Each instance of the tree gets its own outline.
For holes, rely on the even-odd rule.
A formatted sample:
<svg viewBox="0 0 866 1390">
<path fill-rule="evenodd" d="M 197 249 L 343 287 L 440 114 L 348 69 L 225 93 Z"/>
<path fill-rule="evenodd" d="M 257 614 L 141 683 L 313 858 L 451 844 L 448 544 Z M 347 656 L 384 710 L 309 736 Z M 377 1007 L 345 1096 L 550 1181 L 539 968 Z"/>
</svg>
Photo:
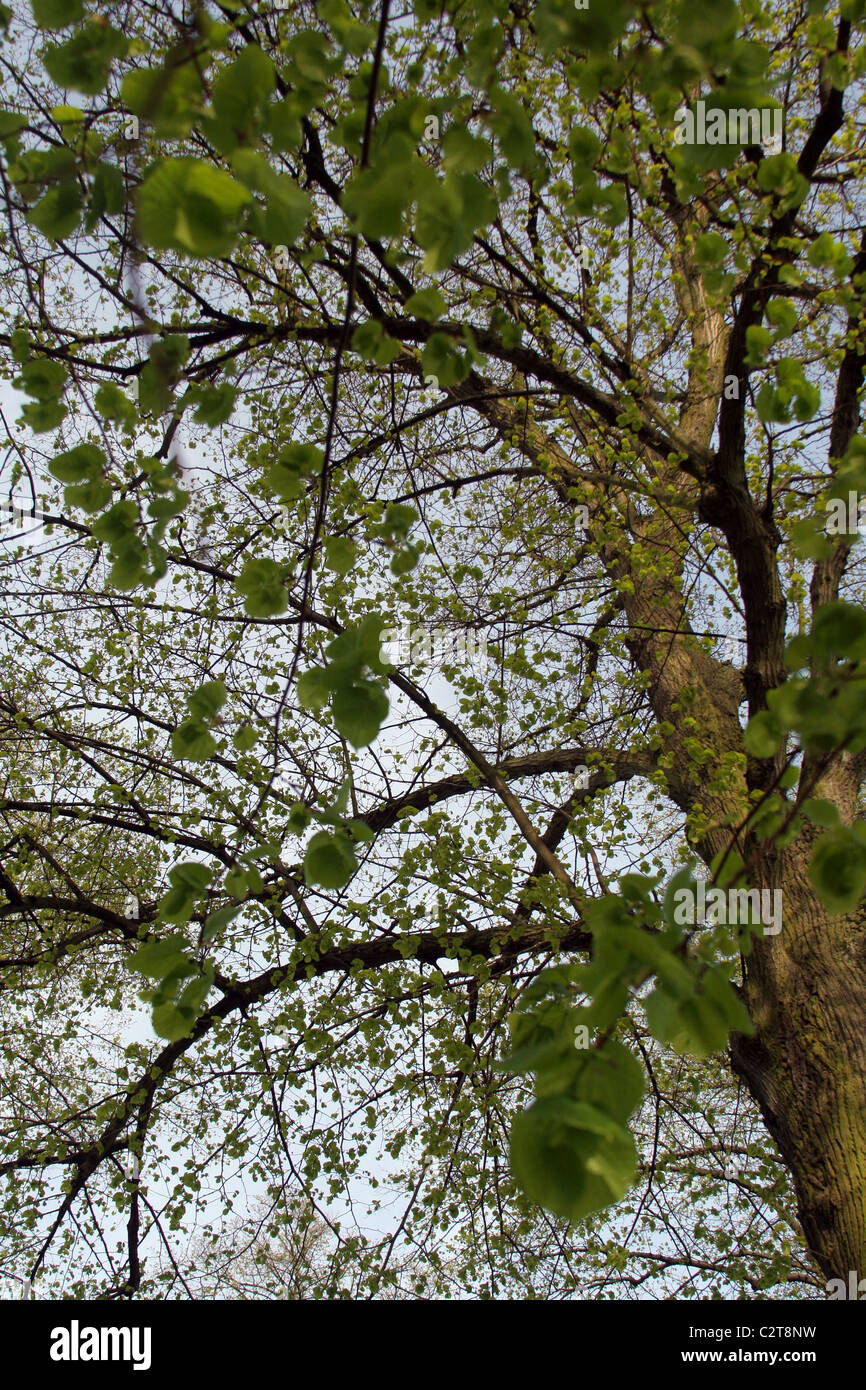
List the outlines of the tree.
<svg viewBox="0 0 866 1390">
<path fill-rule="evenodd" d="M 268 1225 L 274 1215 L 261 1202 L 254 1203 L 250 1212 L 230 1223 L 228 1230 L 212 1231 L 198 1242 L 193 1261 L 196 1270 L 197 1296 L 212 1299 L 236 1298 L 250 1300 L 304 1299 L 309 1287 L 317 1287 L 324 1275 L 320 1267 L 327 1254 L 327 1227 L 316 1215 L 304 1217 L 295 1212 L 280 1212 L 276 1221 Z"/>
<path fill-rule="evenodd" d="M 866 1266 L 863 683 L 866 630 L 857 524 L 866 468 L 860 425 L 866 244 L 862 231 L 862 0 L 722 4 L 479 0 L 463 4 L 230 3 L 94 9 L 81 0 L 35 0 L 6 26 L 3 140 L 5 371 L 25 403 L 8 439 L 9 499 L 40 497 L 41 540 L 9 532 L 4 577 L 2 964 L 11 1022 L 2 1166 L 24 1271 L 57 1287 L 130 1295 L 192 1290 L 174 1246 L 217 1203 L 230 1212 L 243 1184 L 279 1211 L 315 1211 L 333 1238 L 322 1292 L 382 1297 L 397 1267 L 417 1271 L 416 1296 L 662 1292 L 812 1288 Z M 378 1186 L 406 1196 L 398 1221 L 356 1213 Z"/>
<path fill-rule="evenodd" d="M 266 1203 L 254 1200 L 247 1211 L 230 1221 L 224 1229 L 211 1231 L 197 1241 L 191 1261 L 193 1271 L 190 1281 L 197 1297 L 209 1300 L 232 1298 L 256 1301 L 294 1301 L 313 1297 L 331 1281 L 334 1244 L 325 1221 L 309 1211 L 269 1209 Z M 422 1297 L 426 1282 L 422 1269 L 406 1261 L 381 1292 L 382 1297 L 394 1299 Z"/>
</svg>

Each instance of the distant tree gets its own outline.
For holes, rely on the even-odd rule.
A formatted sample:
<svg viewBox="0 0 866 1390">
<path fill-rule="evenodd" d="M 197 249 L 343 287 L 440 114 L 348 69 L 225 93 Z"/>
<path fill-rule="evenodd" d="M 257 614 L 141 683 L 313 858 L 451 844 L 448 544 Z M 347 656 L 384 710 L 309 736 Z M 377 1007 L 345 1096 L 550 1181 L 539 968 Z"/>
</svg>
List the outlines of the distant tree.
<svg viewBox="0 0 866 1390">
<path fill-rule="evenodd" d="M 199 1238 L 191 1258 L 193 1270 L 190 1281 L 198 1298 L 259 1300 L 302 1299 L 309 1296 L 309 1291 L 321 1285 L 323 1269 L 327 1267 L 327 1225 L 313 1214 L 305 1221 L 290 1213 L 269 1213 L 260 1200 L 249 1211 Z"/>
</svg>

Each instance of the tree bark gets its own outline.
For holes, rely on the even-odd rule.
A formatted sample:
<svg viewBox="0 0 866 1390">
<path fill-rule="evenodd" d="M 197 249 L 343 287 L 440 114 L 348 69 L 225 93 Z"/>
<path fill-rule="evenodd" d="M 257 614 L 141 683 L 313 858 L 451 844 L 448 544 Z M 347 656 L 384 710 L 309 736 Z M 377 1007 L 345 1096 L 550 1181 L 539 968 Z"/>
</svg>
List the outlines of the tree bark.
<svg viewBox="0 0 866 1390">
<path fill-rule="evenodd" d="M 830 916 L 816 898 L 807 875 L 809 847 L 800 841 L 783 854 L 772 886 L 783 889 L 783 931 L 758 940 L 747 963 L 744 995 L 758 1032 L 753 1038 L 732 1035 L 730 1052 L 733 1071 L 742 1078 L 759 1105 L 766 1124 L 793 1176 L 800 1222 L 809 1248 L 826 1277 L 846 1280 L 850 1270 L 866 1276 L 866 1029 L 866 905 L 849 915 Z"/>
</svg>

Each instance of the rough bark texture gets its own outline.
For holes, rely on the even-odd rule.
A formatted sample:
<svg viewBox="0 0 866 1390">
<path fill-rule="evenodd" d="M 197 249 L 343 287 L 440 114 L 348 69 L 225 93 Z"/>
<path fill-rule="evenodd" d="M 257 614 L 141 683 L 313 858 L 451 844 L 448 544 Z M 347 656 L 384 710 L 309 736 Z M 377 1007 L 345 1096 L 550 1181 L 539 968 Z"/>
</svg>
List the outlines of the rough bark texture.
<svg viewBox="0 0 866 1390">
<path fill-rule="evenodd" d="M 863 911 L 851 916 L 828 917 L 810 889 L 803 854 L 788 856 L 780 882 L 784 893 L 784 925 L 781 934 L 759 942 L 749 963 L 745 990 L 748 1006 L 759 1031 L 753 1039 L 735 1035 L 731 1047 L 731 1063 L 759 1104 L 765 1122 L 792 1173 L 797 1193 L 799 1218 L 811 1252 L 828 1278 L 866 1269 L 866 919 Z"/>
</svg>

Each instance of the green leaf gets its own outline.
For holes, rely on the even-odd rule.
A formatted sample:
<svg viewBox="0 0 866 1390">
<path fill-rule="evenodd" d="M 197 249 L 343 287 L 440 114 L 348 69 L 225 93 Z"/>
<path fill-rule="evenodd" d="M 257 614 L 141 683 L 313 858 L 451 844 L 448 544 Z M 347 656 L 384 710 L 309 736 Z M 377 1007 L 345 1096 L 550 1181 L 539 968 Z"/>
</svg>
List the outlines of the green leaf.
<svg viewBox="0 0 866 1390">
<path fill-rule="evenodd" d="M 511 1131 L 510 1164 L 513 1175 L 528 1196 L 549 1210 L 572 1221 L 578 1220 L 623 1198 L 637 1175 L 637 1156 L 632 1134 L 592 1105 L 560 1097 L 540 1100 L 515 1118 Z"/>
<path fill-rule="evenodd" d="M 117 555 L 108 576 L 108 581 L 111 586 L 123 591 L 129 591 L 142 582 L 147 572 L 146 561 L 146 553 L 143 547 L 127 549 Z"/>
<path fill-rule="evenodd" d="M 352 569 L 358 557 L 358 548 L 352 541 L 345 537 L 331 537 L 325 541 L 325 564 L 328 569 L 340 575 L 344 575 Z"/>
<path fill-rule="evenodd" d="M 470 247 L 476 232 L 497 217 L 498 205 L 495 195 L 476 175 L 467 173 L 448 173 L 444 179 L 427 188 L 418 201 L 416 220 L 416 238 L 419 246 L 425 250 L 424 267 L 426 272 L 434 274 L 447 268 L 459 255 Z"/>
<path fill-rule="evenodd" d="M 193 716 L 202 719 L 212 719 L 226 702 L 227 696 L 226 688 L 223 682 L 219 680 L 211 680 L 203 684 L 187 698 L 187 704 Z"/>
<path fill-rule="evenodd" d="M 588 1049 L 583 1055 L 584 1063 L 577 1076 L 573 1091 L 574 1099 L 588 1103 L 620 1123 L 624 1123 L 638 1106 L 644 1094 L 645 1084 L 644 1068 L 635 1056 L 620 1043 L 610 1040 L 600 1049 Z"/>
<path fill-rule="evenodd" d="M 266 127 L 271 137 L 271 143 L 274 153 L 278 154 L 296 150 L 302 142 L 301 113 L 297 102 L 289 98 L 269 105 L 266 114 Z"/>
<path fill-rule="evenodd" d="M 727 1044 L 729 1029 L 725 1020 L 710 1000 L 677 998 L 658 984 L 645 1001 L 647 1023 L 654 1036 L 661 1042 L 669 1044 L 680 1054 L 689 1054 L 702 1058 L 722 1050 Z"/>
<path fill-rule="evenodd" d="M 136 538 L 136 527 L 138 520 L 138 510 L 135 502 L 128 498 L 114 504 L 104 515 L 96 520 L 92 526 L 93 534 L 113 547 Z M 95 446 L 78 446 L 90 448 Z"/>
<path fill-rule="evenodd" d="M 77 183 L 69 182 L 50 189 L 28 213 L 28 220 L 49 239 L 56 241 L 69 237 L 77 228 L 80 222 L 83 203 L 82 194 Z"/>
<path fill-rule="evenodd" d="M 510 165 L 527 175 L 531 175 L 539 166 L 535 145 L 535 134 L 530 116 L 515 96 L 501 87 L 496 87 L 490 94 L 491 112 L 486 121 L 496 136 L 501 151 Z"/>
<path fill-rule="evenodd" d="M 235 149 L 252 132 L 259 128 L 264 108 L 276 85 L 276 73 L 273 62 L 258 45 L 248 42 L 233 61 L 220 71 L 213 84 L 212 96 L 215 115 L 202 122 L 208 134 L 222 152 L 227 153 Z"/>
<path fill-rule="evenodd" d="M 814 559 L 827 558 L 832 551 L 832 543 L 824 533 L 821 516 L 814 515 L 795 522 L 791 528 L 790 536 L 792 549 L 797 556 L 804 559 Z"/>
<path fill-rule="evenodd" d="M 67 486 L 64 492 L 64 500 L 69 507 L 77 507 L 90 514 L 101 511 L 111 500 L 113 494 L 111 485 L 103 479 L 93 479 L 85 483 Z"/>
<path fill-rule="evenodd" d="M 89 232 L 94 229 L 100 217 L 107 215 L 117 215 L 123 210 L 125 203 L 125 186 L 121 170 L 113 164 L 101 162 L 97 167 L 92 180 L 91 193 L 83 230 Z"/>
<path fill-rule="evenodd" d="M 288 446 L 282 451 L 276 464 L 269 469 L 264 478 L 267 487 L 283 500 L 292 501 L 303 494 L 305 479 L 313 477 L 321 471 L 324 459 L 323 452 L 314 446 L 305 444 L 294 444 Z"/>
<path fill-rule="evenodd" d="M 775 195 L 779 200 L 779 211 L 788 211 L 800 205 L 808 194 L 810 187 L 809 181 L 799 173 L 796 160 L 789 152 L 766 156 L 757 167 L 757 182 L 764 191 Z"/>
<path fill-rule="evenodd" d="M 297 693 L 299 702 L 303 708 L 315 711 L 323 707 L 329 698 L 332 690 L 331 680 L 325 668 L 314 667 L 300 675 L 297 682 Z"/>
<path fill-rule="evenodd" d="M 365 668 L 381 674 L 386 668 L 380 660 L 381 633 L 386 621 L 381 617 L 370 614 L 359 623 L 349 627 L 329 644 L 325 651 L 331 662 L 328 671 L 332 689 L 349 685 L 362 676 Z"/>
<path fill-rule="evenodd" d="M 119 31 L 106 24 L 89 22 L 63 45 L 48 46 L 41 59 L 49 75 L 58 86 L 79 91 L 87 95 L 98 95 L 106 85 L 113 60 L 124 55 L 128 46 L 126 37 Z"/>
<path fill-rule="evenodd" d="M 835 828 L 841 825 L 840 814 L 837 806 L 828 800 L 817 798 L 806 798 L 800 808 L 804 816 L 814 824 L 826 828 Z"/>
<path fill-rule="evenodd" d="M 292 246 L 302 234 L 310 214 L 312 205 L 310 197 L 289 176 L 275 174 L 265 160 L 267 177 L 263 182 L 266 195 L 266 206 L 255 205 L 251 211 L 250 225 L 254 234 L 268 246 Z M 239 156 L 248 152 L 240 151 Z"/>
<path fill-rule="evenodd" d="M 216 742 L 204 723 L 194 719 L 186 719 L 175 729 L 171 737 L 172 755 L 175 760 L 207 761 L 216 750 Z"/>
<path fill-rule="evenodd" d="M 341 688 L 334 695 L 332 709 L 334 723 L 339 733 L 356 748 L 367 746 L 376 738 L 389 712 L 389 702 L 382 688 L 377 684 L 368 682 Z"/>
<path fill-rule="evenodd" d="M 368 320 L 358 326 L 353 336 L 352 347 L 366 360 L 372 361 L 381 366 L 387 365 L 398 357 L 402 351 L 402 344 L 384 333 L 382 326 L 376 320 Z"/>
<path fill-rule="evenodd" d="M 777 338 L 788 336 L 793 333 L 799 321 L 800 315 L 794 303 L 789 298 L 771 300 L 767 305 L 765 311 L 766 317 L 777 329 Z"/>
<path fill-rule="evenodd" d="M 0 140 L 6 140 L 21 132 L 27 126 L 27 117 L 12 111 L 0 110 Z"/>
<path fill-rule="evenodd" d="M 136 420 L 136 410 L 135 405 L 118 386 L 113 383 L 105 383 L 97 390 L 94 401 L 97 412 L 104 418 L 127 428 L 132 428 Z"/>
<path fill-rule="evenodd" d="M 333 835 L 327 831 L 321 831 L 312 837 L 304 856 L 304 871 L 307 882 L 312 885 L 317 884 L 327 888 L 340 888 L 350 881 L 358 866 L 351 841 L 344 833 L 338 831 Z"/>
<path fill-rule="evenodd" d="M 184 961 L 187 942 L 181 934 L 174 934 L 161 940 L 145 942 L 129 959 L 130 968 L 151 978 L 160 979 L 172 972 Z"/>
<path fill-rule="evenodd" d="M 716 966 L 710 966 L 704 972 L 701 978 L 699 988 L 701 992 L 721 1014 L 729 1030 L 752 1036 L 755 1032 L 755 1026 L 731 981 L 722 969 Z"/>
<path fill-rule="evenodd" d="M 866 830 L 861 824 L 854 827 L 839 827 L 829 831 L 820 838 L 814 850 L 808 874 L 824 906 L 833 914 L 851 913 L 858 905 L 866 888 Z"/>
<path fill-rule="evenodd" d="M 671 989 L 667 983 L 658 982 L 653 992 L 645 1001 L 647 1023 L 658 1041 L 671 1044 L 676 1052 L 702 1058 L 725 1049 L 731 1029 L 749 1035 L 754 1034 L 754 1025 L 731 983 L 718 967 L 707 967 L 700 977 L 695 977 L 694 990 L 687 993 Z"/>
<path fill-rule="evenodd" d="M 745 360 L 747 365 L 751 367 L 758 367 L 762 365 L 772 342 L 772 336 L 768 329 L 760 325 L 750 325 L 746 330 L 746 345 L 747 351 Z"/>
<path fill-rule="evenodd" d="M 159 915 L 164 920 L 180 924 L 187 922 L 191 915 L 194 904 L 194 901 L 187 891 L 181 888 L 172 887 L 162 897 L 159 904 Z"/>
<path fill-rule="evenodd" d="M 375 838 L 375 832 L 363 821 L 354 817 L 349 824 L 353 837 L 358 841 L 364 843 L 372 842 Z"/>
<path fill-rule="evenodd" d="M 139 373 L 139 407 L 144 414 L 158 418 L 168 410 L 172 401 L 171 391 L 163 374 L 158 371 L 152 362 L 147 362 Z"/>
<path fill-rule="evenodd" d="M 492 160 L 494 152 L 490 142 L 469 132 L 464 126 L 455 124 L 449 127 L 442 138 L 443 164 L 446 171 L 454 170 L 458 172 L 477 173 Z M 425 314 L 420 310 L 412 310 L 421 317 L 434 317 Z"/>
<path fill-rule="evenodd" d="M 393 555 L 390 566 L 391 572 L 396 576 L 411 572 L 416 566 L 420 558 L 420 550 L 416 545 L 409 544 L 402 547 L 398 552 Z"/>
<path fill-rule="evenodd" d="M 229 869 L 224 878 L 223 885 L 226 892 L 235 898 L 245 898 L 249 890 L 249 881 L 246 873 L 240 868 Z"/>
<path fill-rule="evenodd" d="M 195 1010 L 181 1008 L 171 1000 L 154 1005 L 152 1016 L 153 1027 L 157 1035 L 169 1041 L 179 1041 L 190 1034 L 196 1020 Z"/>
<path fill-rule="evenodd" d="M 237 915 L 240 910 L 239 906 L 233 905 L 222 908 L 211 914 L 206 918 L 202 932 L 202 941 L 208 943 L 221 934 Z"/>
<path fill-rule="evenodd" d="M 25 424 L 35 433 L 43 433 L 57 428 L 62 422 L 67 414 L 67 408 L 62 401 L 52 399 L 47 401 L 39 401 L 25 404 L 21 410 L 20 421 Z"/>
<path fill-rule="evenodd" d="M 145 244 L 158 249 L 172 249 L 203 258 L 218 258 L 229 254 L 236 242 L 241 214 L 251 201 L 251 192 L 227 173 L 206 161 L 187 158 L 164 158 L 149 168 L 135 197 L 138 232 Z"/>
<path fill-rule="evenodd" d="M 243 725 L 234 734 L 232 740 L 233 746 L 240 752 L 246 752 L 251 750 L 255 746 L 259 739 L 259 732 L 251 725 Z"/>
<path fill-rule="evenodd" d="M 300 835 L 304 833 L 310 824 L 311 816 L 308 808 L 301 803 L 295 803 L 290 809 L 286 824 L 286 828 L 289 833 Z"/>
<path fill-rule="evenodd" d="M 601 220 L 607 226 L 614 228 L 618 226 L 628 218 L 628 205 L 624 188 L 618 184 L 611 184 L 599 190 L 595 198 L 596 207 L 604 207 L 608 210 L 601 214 Z"/>
<path fill-rule="evenodd" d="M 422 367 L 424 376 L 435 376 L 441 389 L 445 389 L 463 380 L 471 369 L 451 336 L 437 332 L 432 334 L 425 345 L 422 355 Z"/>
<path fill-rule="evenodd" d="M 408 535 L 411 529 L 419 521 L 419 515 L 416 509 L 410 505 L 399 503 L 388 503 L 381 527 L 375 532 L 388 538 L 404 540 Z"/>
<path fill-rule="evenodd" d="M 249 887 L 249 891 L 255 894 L 262 894 L 265 890 L 265 883 L 261 875 L 255 865 L 248 863 L 246 867 L 245 872 Z"/>
<path fill-rule="evenodd" d="M 284 586 L 285 568 L 267 558 L 250 558 L 245 563 L 240 575 L 235 581 L 235 588 L 244 598 L 244 608 L 248 615 L 255 618 L 263 618 L 280 615 L 288 606 L 288 595 Z"/>
<path fill-rule="evenodd" d="M 80 21 L 84 16 L 84 7 L 83 0 L 30 0 L 35 22 L 39 28 L 46 30 L 58 30 Z"/>
<path fill-rule="evenodd" d="M 712 232 L 700 235 L 695 242 L 694 255 L 695 264 L 700 268 L 708 268 L 723 265 L 729 253 L 729 247 L 727 241 L 720 234 Z"/>
<path fill-rule="evenodd" d="M 10 335 L 10 346 L 13 359 L 15 363 L 22 366 L 28 362 L 32 350 L 28 333 L 23 328 L 15 328 Z"/>
<path fill-rule="evenodd" d="M 178 1011 L 182 1014 L 191 1014 L 196 1018 L 212 986 L 213 978 L 211 973 L 205 973 L 190 981 L 181 992 L 177 1002 Z"/>
<path fill-rule="evenodd" d="M 756 408 L 760 420 L 765 423 L 777 422 L 784 423 L 790 421 L 789 394 L 778 391 L 769 383 L 765 383 L 759 391 L 756 402 Z"/>
<path fill-rule="evenodd" d="M 63 484 L 75 484 L 101 477 L 106 463 L 106 458 L 102 450 L 92 444 L 87 443 L 76 446 L 54 457 L 48 464 L 49 472 Z"/>
<path fill-rule="evenodd" d="M 201 109 L 203 96 L 202 79 L 197 64 L 190 62 L 173 63 L 169 61 L 168 65 L 154 68 L 138 68 L 126 74 L 121 85 L 121 99 L 124 106 L 131 112 L 153 123 L 154 132 L 158 137 L 168 139 L 181 139 L 186 136 Z"/>
<path fill-rule="evenodd" d="M 602 151 L 602 145 L 597 135 L 590 128 L 578 125 L 571 128 L 568 138 L 569 153 L 573 164 L 576 168 L 584 171 L 593 169 Z"/>
<path fill-rule="evenodd" d="M 403 230 L 404 215 L 413 197 L 413 189 L 416 178 L 416 166 L 410 161 L 401 169 L 393 161 L 387 165 L 356 171 L 347 184 L 343 196 L 343 208 L 354 220 L 359 231 L 368 238 L 379 239 L 399 236 Z"/>
<path fill-rule="evenodd" d="M 197 861 L 184 861 L 172 867 L 169 872 L 169 880 L 173 886 L 180 887 L 194 896 L 206 891 L 214 877 L 211 869 Z"/>
<path fill-rule="evenodd" d="M 23 365 L 20 374 L 12 381 L 14 386 L 41 401 L 53 400 L 63 392 L 68 376 L 68 370 L 62 362 L 41 358 L 33 358 Z"/>
<path fill-rule="evenodd" d="M 773 757 L 782 746 L 784 731 L 775 715 L 769 709 L 758 713 L 750 720 L 744 735 L 744 743 L 748 752 L 757 758 L 764 759 Z"/>
<path fill-rule="evenodd" d="M 228 382 L 224 382 L 216 387 L 199 386 L 192 389 L 191 395 L 197 406 L 194 415 L 196 422 L 201 423 L 210 428 L 216 428 L 231 418 L 239 390 Z"/>
<path fill-rule="evenodd" d="M 376 28 L 372 25 L 359 23 L 353 17 L 345 0 L 318 0 L 317 13 L 327 21 L 341 46 L 354 56 L 362 56 L 375 42 Z"/>
<path fill-rule="evenodd" d="M 856 660 L 866 660 L 866 610 L 856 605 L 841 600 L 820 607 L 816 610 L 812 625 L 811 638 L 813 652 L 820 657 L 840 657 Z"/>
<path fill-rule="evenodd" d="M 440 291 L 433 286 L 415 293 L 405 302 L 405 312 L 431 322 L 438 320 L 446 311 L 446 302 Z"/>
<path fill-rule="evenodd" d="M 854 263 L 842 243 L 838 242 L 829 232 L 822 232 L 815 240 L 809 248 L 806 257 L 810 264 L 817 268 L 831 267 L 839 278 L 850 273 Z"/>
</svg>

